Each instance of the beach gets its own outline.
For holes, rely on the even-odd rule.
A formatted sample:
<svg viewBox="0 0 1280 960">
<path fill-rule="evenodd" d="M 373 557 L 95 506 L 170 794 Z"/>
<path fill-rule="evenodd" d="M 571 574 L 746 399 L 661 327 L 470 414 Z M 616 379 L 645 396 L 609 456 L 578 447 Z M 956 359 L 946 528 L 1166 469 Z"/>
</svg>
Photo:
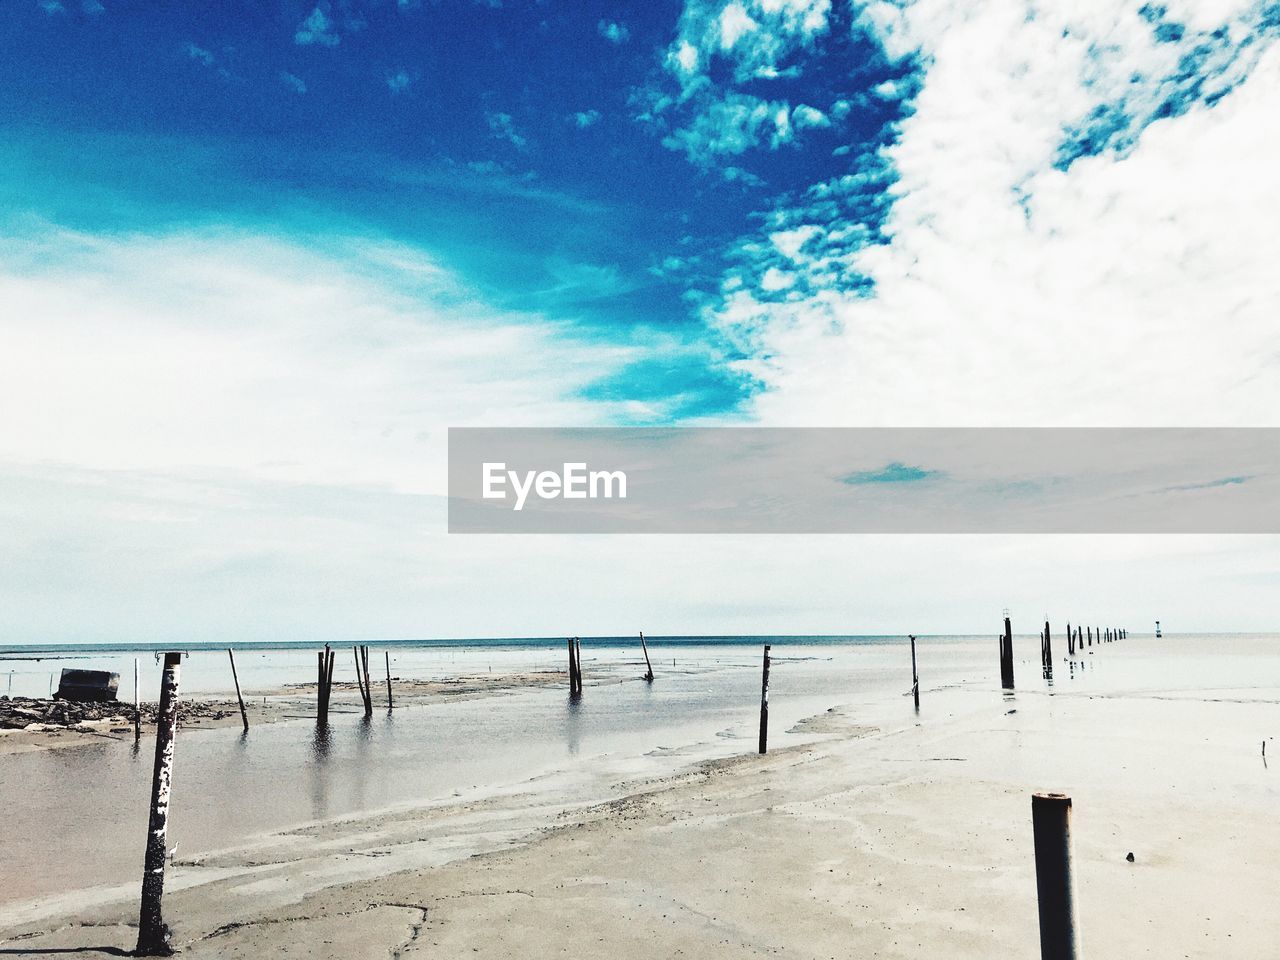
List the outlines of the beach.
<svg viewBox="0 0 1280 960">
<path fill-rule="evenodd" d="M 366 803 L 330 796 L 317 816 L 275 826 L 252 805 L 241 808 L 240 842 L 221 843 L 226 834 L 192 835 L 190 819 L 206 816 L 188 793 L 186 830 L 169 864 L 165 910 L 177 947 L 194 957 L 562 956 L 568 953 L 638 956 L 1034 956 L 1038 946 L 1030 796 L 1051 789 L 1073 796 L 1076 873 L 1084 948 L 1090 956 L 1268 957 L 1280 930 L 1267 898 L 1280 846 L 1270 822 L 1278 792 L 1262 753 L 1280 696 L 1270 638 L 1132 638 L 1058 664 L 1052 684 L 1039 675 L 1032 638 L 1020 639 L 1019 684 L 1011 694 L 994 682 L 994 641 L 921 642 L 922 701 L 919 715 L 888 668 L 905 654 L 902 644 L 776 647 L 769 754 L 756 754 L 751 681 L 760 679 L 744 648 L 681 651 L 685 672 L 642 683 L 625 653 L 592 657 L 579 717 L 590 722 L 594 705 L 602 732 L 558 730 L 546 758 L 452 768 L 441 761 L 417 800 L 365 783 Z M 143 809 L 121 833 L 137 843 L 89 884 L 21 882 L 38 867 L 29 857 L 0 900 L 0 951 L 19 956 L 69 950 L 105 955 L 134 946 Z M 466 703 L 405 705 L 400 719 L 437 713 L 457 726 L 497 709 L 535 723 L 567 709 L 562 689 L 544 687 Z M 678 701 L 726 690 L 744 701 L 736 724 L 700 699 L 681 725 L 649 729 L 635 706 L 665 683 Z M 395 768 L 394 744 L 374 738 L 363 756 L 335 742 L 330 759 L 376 767 L 379 745 Z M 53 753 L 0 758 L 5 791 L 17 764 L 48 764 Z M 187 735 L 222 751 L 240 731 L 210 730 Z M 53 837 L 33 838 L 30 827 L 9 836 L 55 857 Z M 184 817 L 180 740 L 174 825 Z M 306 731 L 306 720 L 272 725 L 271 735 Z M 611 701 L 632 729 L 609 730 Z M 187 764 L 205 763 L 198 744 L 187 748 Z"/>
</svg>

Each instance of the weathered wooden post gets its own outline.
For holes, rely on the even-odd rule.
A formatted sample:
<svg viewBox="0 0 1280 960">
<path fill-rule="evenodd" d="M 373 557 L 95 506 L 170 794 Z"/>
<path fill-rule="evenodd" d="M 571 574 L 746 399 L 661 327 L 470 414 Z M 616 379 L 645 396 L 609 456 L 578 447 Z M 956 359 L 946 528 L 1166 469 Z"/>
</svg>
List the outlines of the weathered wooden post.
<svg viewBox="0 0 1280 960">
<path fill-rule="evenodd" d="M 582 650 L 580 638 L 574 637 L 575 649 L 575 659 L 577 679 L 577 694 L 580 698 L 583 692 L 583 678 L 582 655 Z"/>
<path fill-rule="evenodd" d="M 1087 646 L 1090 647 L 1093 645 L 1093 634 L 1092 627 L 1086 628 L 1087 632 Z"/>
<path fill-rule="evenodd" d="M 162 906 L 165 861 L 167 853 L 167 825 L 170 802 L 177 721 L 177 703 L 180 674 L 181 652 L 165 653 L 157 720 L 156 746 L 150 809 L 141 894 L 139 936 L 135 952 L 136 956 L 168 956 L 174 952 L 170 944 L 170 930 L 163 921 Z"/>
<path fill-rule="evenodd" d="M 1037 793 L 1032 796 L 1033 827 L 1042 960 L 1078 960 L 1080 953 L 1075 904 L 1075 887 L 1072 869 L 1071 798 L 1061 794 Z"/>
<path fill-rule="evenodd" d="M 646 673 L 644 679 L 651 684 L 654 680 L 654 675 L 647 650 L 647 644 L 642 630 L 640 633 L 640 639 L 646 663 Z"/>
<path fill-rule="evenodd" d="M 574 640 L 573 638 L 567 638 L 568 650 L 568 666 L 570 693 L 571 697 L 577 697 L 577 669 Z"/>
<path fill-rule="evenodd" d="M 1001 679 L 1003 688 L 1011 690 L 1014 686 L 1014 671 L 1013 648 L 1010 617 L 1004 616 L 1004 633 L 1000 643 L 1001 663 Z"/>
<path fill-rule="evenodd" d="M 134 697 L 134 720 L 135 742 L 140 741 L 141 731 L 140 699 L 139 690 L 139 663 L 138 658 L 134 658 L 134 683 L 133 687 Z"/>
<path fill-rule="evenodd" d="M 1052 663 L 1053 659 L 1052 655 L 1051 634 L 1049 621 L 1046 619 L 1044 630 L 1044 654 L 1045 664 L 1047 668 L 1052 669 Z"/>
<path fill-rule="evenodd" d="M 388 703 L 388 710 L 393 709 L 392 686 L 389 658 L 389 651 L 384 651 L 386 663 L 386 679 Z"/>
<path fill-rule="evenodd" d="M 759 754 L 765 754 L 767 749 L 768 717 L 768 698 L 770 663 L 770 653 L 771 645 L 764 645 L 762 681 L 762 690 L 760 714 L 759 739 Z"/>
<path fill-rule="evenodd" d="M 915 706 L 916 712 L 919 712 L 920 706 L 920 674 L 915 672 L 915 634 L 911 634 L 911 695 L 915 700 Z"/>
<path fill-rule="evenodd" d="M 1075 647 L 1073 629 L 1068 621 L 1066 630 L 1068 645 L 1068 652 L 1069 656 L 1074 656 L 1075 652 Z"/>
<path fill-rule="evenodd" d="M 227 651 L 229 656 L 239 707 L 242 718 L 243 727 L 245 732 L 249 730 L 249 723 L 247 719 L 247 714 L 239 683 L 233 652 L 229 647 Z"/>
</svg>

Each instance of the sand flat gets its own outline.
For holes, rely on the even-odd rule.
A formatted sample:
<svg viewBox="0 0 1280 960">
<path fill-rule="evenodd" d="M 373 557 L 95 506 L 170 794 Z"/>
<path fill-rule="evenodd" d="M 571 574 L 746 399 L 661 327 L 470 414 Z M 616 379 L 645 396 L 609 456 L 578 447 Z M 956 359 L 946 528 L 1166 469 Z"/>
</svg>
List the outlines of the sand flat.
<svg viewBox="0 0 1280 960">
<path fill-rule="evenodd" d="M 630 784 L 606 801 L 561 809 L 523 793 L 312 828 L 251 864 L 248 852 L 176 869 L 165 911 L 185 954 L 192 957 L 619 956 L 972 957 L 1035 956 L 1038 949 L 1030 816 L 1031 789 L 1060 789 L 1073 794 L 1081 924 L 1089 957 L 1266 957 L 1280 940 L 1280 918 L 1268 907 L 1280 846 L 1271 818 L 1276 792 L 1254 743 L 1244 741 L 1271 706 L 1218 699 L 1132 700 L 1024 693 L 1007 700 L 992 690 L 968 689 L 927 695 L 919 722 L 904 707 L 902 722 L 870 730 L 854 706 L 814 717 L 824 735 L 807 745 L 701 763 L 677 775 Z M 11 928 L 0 949 L 38 957 L 50 950 L 132 946 L 134 903 L 124 900 Z"/>
</svg>

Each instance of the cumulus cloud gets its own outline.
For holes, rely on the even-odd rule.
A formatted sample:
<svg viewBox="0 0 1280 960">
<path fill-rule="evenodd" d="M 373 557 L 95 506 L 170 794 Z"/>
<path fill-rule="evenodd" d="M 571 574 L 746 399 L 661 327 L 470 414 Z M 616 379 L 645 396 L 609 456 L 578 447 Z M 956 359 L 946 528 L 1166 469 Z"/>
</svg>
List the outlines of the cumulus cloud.
<svg viewBox="0 0 1280 960">
<path fill-rule="evenodd" d="M 294 42 L 299 45 L 310 45 L 317 44 L 330 47 L 335 46 L 339 43 L 340 38 L 334 30 L 334 22 L 318 4 L 297 27 L 294 37 Z"/>
<path fill-rule="evenodd" d="M 616 45 L 626 44 L 630 37 L 629 29 L 623 24 L 601 19 L 597 26 L 599 34 L 610 42 Z"/>
<path fill-rule="evenodd" d="M 851 173 L 818 183 L 767 213 L 762 234 L 744 238 L 708 320 L 732 335 L 752 358 L 743 366 L 767 387 L 755 409 L 766 422 L 1001 424 L 1270 424 L 1280 411 L 1279 242 L 1280 196 L 1270 187 L 1272 159 L 1280 148 L 1280 51 L 1272 42 L 1280 26 L 1258 4 L 1091 4 L 1032 8 L 1022 0 L 870 4 L 859 26 L 880 40 L 887 61 L 919 64 L 909 113 L 895 125 L 893 141 L 853 155 Z"/>
</svg>

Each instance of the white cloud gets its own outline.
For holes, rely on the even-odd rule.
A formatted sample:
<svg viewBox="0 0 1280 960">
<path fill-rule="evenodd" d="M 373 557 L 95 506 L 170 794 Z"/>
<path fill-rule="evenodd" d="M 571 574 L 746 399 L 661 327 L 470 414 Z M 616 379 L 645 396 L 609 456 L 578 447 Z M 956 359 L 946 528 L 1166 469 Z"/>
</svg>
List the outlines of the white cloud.
<svg viewBox="0 0 1280 960">
<path fill-rule="evenodd" d="M 282 70 L 278 75 L 280 81 L 286 86 L 298 94 L 305 94 L 307 91 L 307 86 L 304 80 L 290 72 Z"/>
<path fill-rule="evenodd" d="M 578 389 L 638 358 L 640 348 L 583 342 L 554 320 L 491 309 L 452 275 L 411 248 L 357 239 L 319 237 L 296 241 L 210 231 L 113 238 L 42 227 L 22 238 L 30 257 L 0 269 L 0 298 L 8 305 L 0 339 L 0 409 L 19 412 L 0 434 L 0 462 L 99 470 L 227 470 L 241 477 L 274 482 L 365 484 L 408 492 L 442 492 L 442 428 L 497 416 L 513 424 L 600 423 L 611 407 L 573 399 Z"/>
<path fill-rule="evenodd" d="M 919 56 L 926 67 L 912 115 L 901 121 L 896 142 L 848 176 L 814 186 L 802 203 L 769 217 L 770 245 L 747 237 L 740 252 L 748 273 L 734 270 L 710 319 L 738 337 L 754 358 L 745 365 L 769 386 L 755 407 L 765 422 L 915 424 L 1271 424 L 1280 416 L 1280 238 L 1280 196 L 1272 187 L 1272 159 L 1280 149 L 1280 55 L 1249 6 L 1224 32 L 1237 39 L 1228 51 L 1204 35 L 1178 35 L 1132 5 L 1099 4 L 1030 9 L 1020 0 L 993 0 L 977 5 L 921 0 L 869 7 L 867 17 L 893 57 Z M 831 215 L 830 199 L 872 200 L 888 189 L 894 202 L 879 236 L 855 215 Z M 784 302 L 776 297 L 779 270 L 797 274 Z M 1171 6 L 1164 21 L 1204 19 L 1202 14 Z"/>
<path fill-rule="evenodd" d="M 624 24 L 617 22 L 602 20 L 598 22 L 597 28 L 600 35 L 610 42 L 616 45 L 626 44 L 630 37 L 630 31 Z"/>
<path fill-rule="evenodd" d="M 595 125 L 601 118 L 601 114 L 598 110 L 592 109 L 576 112 L 571 115 L 571 120 L 578 128 L 582 129 Z"/>
<path fill-rule="evenodd" d="M 389 74 L 386 78 L 386 82 L 392 93 L 400 93 L 409 87 L 414 82 L 414 78 L 407 70 L 401 69 L 392 74 Z"/>
<path fill-rule="evenodd" d="M 298 26 L 294 36 L 295 43 L 299 45 L 308 45 L 317 44 L 330 47 L 335 46 L 339 43 L 340 39 L 333 29 L 334 23 L 320 6 L 316 6 L 311 12 Z"/>
</svg>

